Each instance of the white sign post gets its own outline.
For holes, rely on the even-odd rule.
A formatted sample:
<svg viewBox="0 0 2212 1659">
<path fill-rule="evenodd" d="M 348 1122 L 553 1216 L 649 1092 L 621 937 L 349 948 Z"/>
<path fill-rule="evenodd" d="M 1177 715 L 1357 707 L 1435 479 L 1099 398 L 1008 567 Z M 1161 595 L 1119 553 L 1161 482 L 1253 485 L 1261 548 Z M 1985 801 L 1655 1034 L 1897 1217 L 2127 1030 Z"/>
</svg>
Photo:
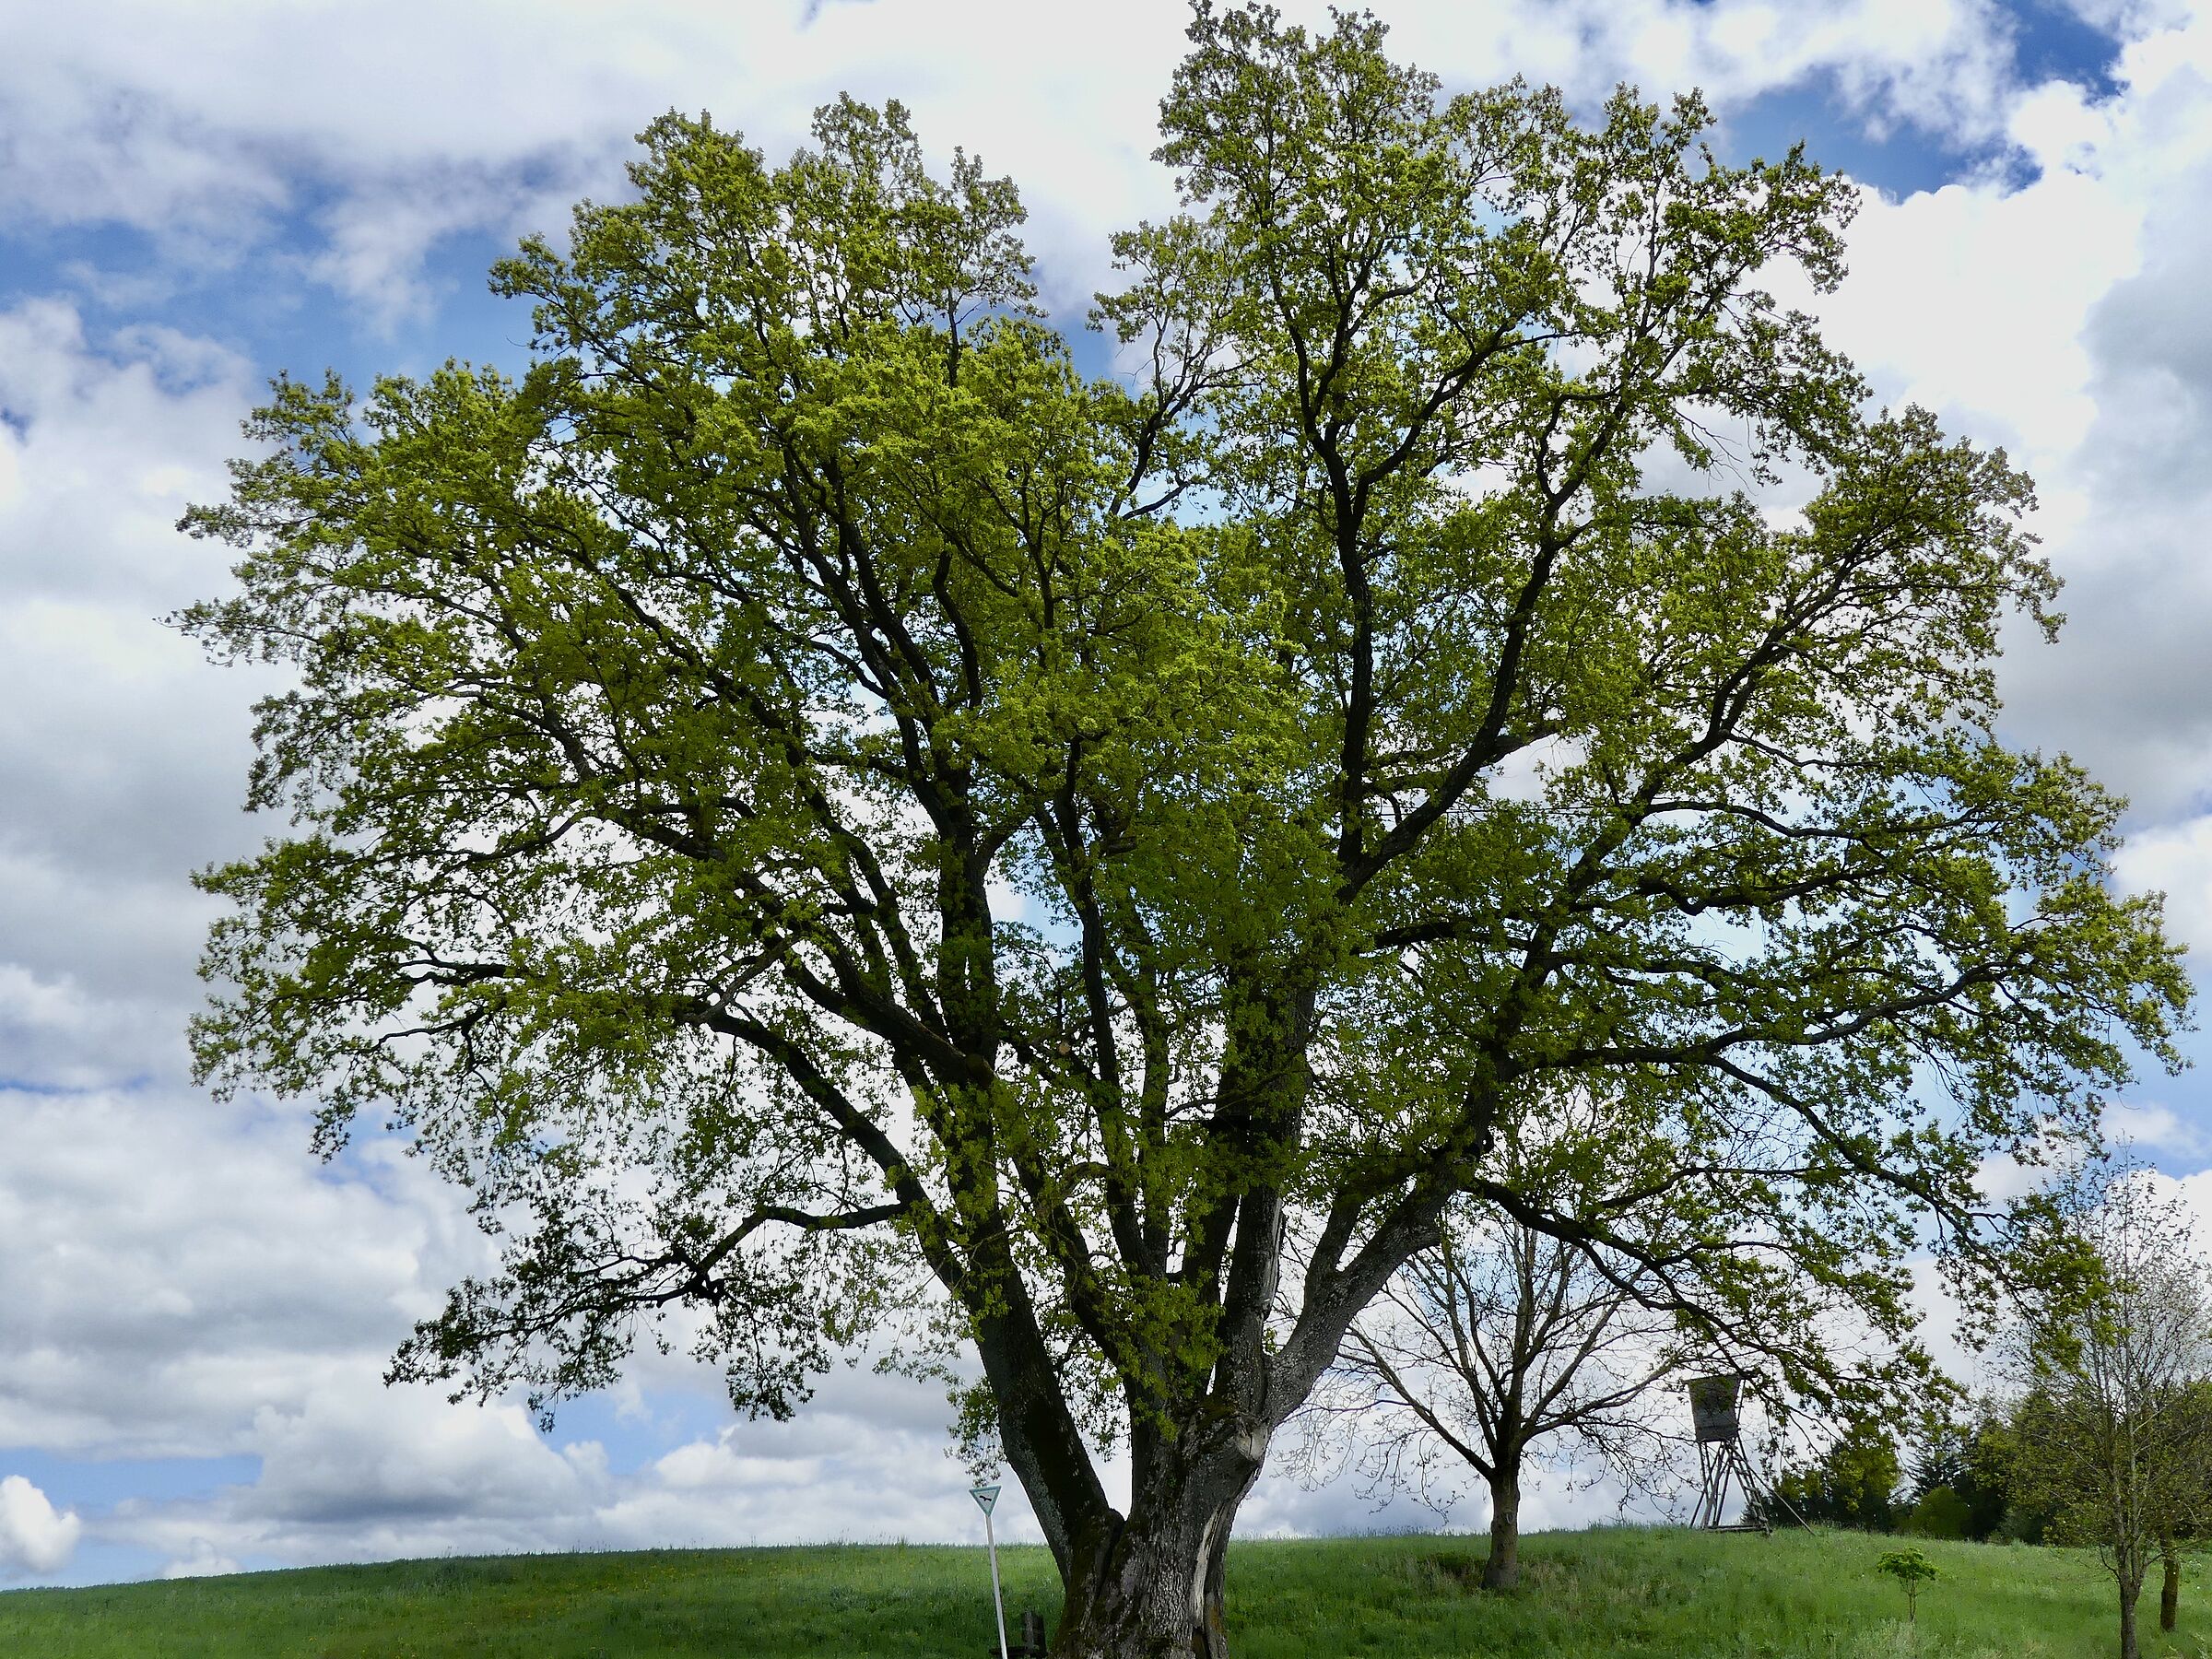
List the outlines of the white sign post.
<svg viewBox="0 0 2212 1659">
<path fill-rule="evenodd" d="M 970 1494 L 984 1515 L 1001 1659 L 1009 1659 L 1000 1578 L 995 1555 L 994 1532 L 991 1516 L 1001 1489 L 998 1484 L 984 1484 L 971 1488 Z"/>
</svg>

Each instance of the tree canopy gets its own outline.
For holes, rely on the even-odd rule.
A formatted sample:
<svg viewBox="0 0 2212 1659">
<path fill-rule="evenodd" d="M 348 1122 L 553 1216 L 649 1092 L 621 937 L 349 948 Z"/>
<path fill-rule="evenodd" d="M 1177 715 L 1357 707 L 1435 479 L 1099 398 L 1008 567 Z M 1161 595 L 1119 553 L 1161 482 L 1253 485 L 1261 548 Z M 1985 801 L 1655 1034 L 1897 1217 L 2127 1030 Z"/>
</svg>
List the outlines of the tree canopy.
<svg viewBox="0 0 2212 1659">
<path fill-rule="evenodd" d="M 1852 190 L 1799 157 L 1726 166 L 1702 148 L 1703 105 L 1617 97 L 1586 126 L 1548 89 L 1446 94 L 1355 17 L 1316 35 L 1202 4 L 1161 112 L 1182 211 L 1115 240 L 1121 283 L 1095 311 L 1126 372 L 1088 380 L 1036 303 L 1016 189 L 965 155 L 933 172 L 901 108 L 837 101 L 782 166 L 702 116 L 655 121 L 623 202 L 581 206 L 566 247 L 533 240 L 493 279 L 535 307 L 529 367 L 517 378 L 454 363 L 420 380 L 278 382 L 228 500 L 184 522 L 241 549 L 237 588 L 183 618 L 214 654 L 290 664 L 296 686 L 261 704 L 251 804 L 288 820 L 263 852 L 203 878 L 222 898 L 196 1051 L 210 1079 L 319 1097 L 326 1146 L 367 1112 L 471 1189 L 506 1263 L 417 1334 L 397 1370 L 555 1396 L 606 1382 L 657 1312 L 692 1307 L 741 1406 L 787 1412 L 822 1365 L 936 1289 L 1068 1586 L 1060 1652 L 1219 1651 L 1220 1549 L 1274 1433 L 1332 1360 L 1352 1318 L 1465 1195 L 1562 1241 L 1647 1260 L 1663 1303 L 1813 1390 L 1838 1385 L 1809 1323 L 1838 1298 L 1901 1334 L 1904 1253 L 1931 1228 L 1962 1258 L 2001 1220 L 1976 1184 L 1984 1160 L 2087 1135 L 2134 1042 L 2162 1057 L 2187 991 L 2151 901 L 2108 888 L 2117 806 L 2071 764 L 2001 744 L 1991 663 L 2007 615 L 2049 618 L 2054 582 L 2022 528 L 2028 481 L 1919 411 L 1875 412 L 1854 371 L 1763 288 L 1779 270 L 1834 285 Z M 1604 1102 L 1602 1130 L 1557 1143 L 1606 1183 L 1588 1215 L 1558 1216 L 1494 1161 L 1502 1130 L 1570 1097 Z M 1118 1436 L 1134 1472 L 1128 1513 L 1108 1501 L 1097 1453 Z"/>
</svg>

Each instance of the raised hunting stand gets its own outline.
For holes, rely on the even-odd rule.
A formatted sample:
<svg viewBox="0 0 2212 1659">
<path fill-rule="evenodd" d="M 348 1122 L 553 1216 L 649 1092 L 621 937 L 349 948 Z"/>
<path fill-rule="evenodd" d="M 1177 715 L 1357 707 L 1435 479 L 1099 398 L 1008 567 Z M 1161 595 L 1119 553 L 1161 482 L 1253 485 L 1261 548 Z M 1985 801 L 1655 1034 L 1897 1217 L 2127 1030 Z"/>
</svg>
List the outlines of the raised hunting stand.
<svg viewBox="0 0 2212 1659">
<path fill-rule="evenodd" d="M 1700 1466 L 1700 1488 L 1691 1524 L 1709 1530 L 1771 1534 L 1771 1527 L 1763 1509 L 1755 1507 L 1752 1500 L 1764 1494 L 1742 1446 L 1739 1410 L 1742 1373 L 1733 1372 L 1688 1379 L 1687 1382 Z M 1740 1491 L 1745 1505 L 1743 1521 L 1724 1526 L 1721 1519 L 1732 1488 Z"/>
</svg>

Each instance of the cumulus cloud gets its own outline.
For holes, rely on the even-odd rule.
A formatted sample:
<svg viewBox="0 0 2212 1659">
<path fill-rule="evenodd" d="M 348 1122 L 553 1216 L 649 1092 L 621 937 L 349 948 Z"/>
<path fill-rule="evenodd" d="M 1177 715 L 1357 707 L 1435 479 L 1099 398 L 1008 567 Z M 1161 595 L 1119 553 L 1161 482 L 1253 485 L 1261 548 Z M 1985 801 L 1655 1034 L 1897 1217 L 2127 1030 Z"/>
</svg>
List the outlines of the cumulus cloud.
<svg viewBox="0 0 2212 1659">
<path fill-rule="evenodd" d="M 2006 447 L 2036 476 L 2044 505 L 2036 526 L 2068 589 L 2060 602 L 2070 621 L 2057 647 L 2018 631 L 2004 676 L 2012 727 L 2029 741 L 2068 751 L 2131 799 L 2136 832 L 2162 835 L 2206 804 L 2212 771 L 2212 562 L 2205 559 L 2206 511 L 2212 507 L 2212 323 L 2201 302 L 2201 275 L 2212 248 L 2212 8 L 2126 9 L 2116 25 L 2143 31 L 2119 55 L 2111 97 L 2056 83 L 2020 98 L 2010 113 L 2010 135 L 2041 170 L 2025 186 L 1994 172 L 1899 203 L 1872 203 L 1852 233 L 1853 278 L 1823 309 L 1838 342 L 1863 362 L 1885 396 L 1926 402 L 1959 429 Z M 2183 931 L 2203 925 L 2177 889 L 2175 919 Z"/>
<path fill-rule="evenodd" d="M 413 1320 L 431 1310 L 440 1288 L 477 1263 L 476 1232 L 421 1168 L 378 1146 L 340 1173 L 307 1159 L 302 1114 L 218 1104 L 177 1086 L 0 1093 L 9 1152 L 0 1162 L 0 1281 L 9 1284 L 9 1344 L 0 1351 L 0 1443 L 106 1455 L 188 1456 L 256 1452 L 266 1422 L 300 1410 L 335 1378 L 376 1373 Z"/>
<path fill-rule="evenodd" d="M 0 92 L 13 113 L 1 204 L 37 221 L 125 224 L 162 240 L 172 258 L 220 268 L 244 258 L 287 214 L 318 202 L 324 244 L 308 258 L 315 276 L 387 316 L 421 307 L 414 265 L 442 234 L 544 221 L 580 190 L 616 189 L 628 136 L 659 109 L 711 109 L 775 150 L 802 135 L 811 108 L 841 90 L 908 100 L 935 145 L 964 144 L 1002 166 L 1017 160 L 1038 210 L 1037 241 L 1078 300 L 1103 263 L 1103 234 L 1161 205 L 1165 182 L 1148 163 L 1154 108 L 1190 14 L 1182 0 L 1132 0 L 1106 24 L 1059 22 L 1007 0 L 963 7 L 955 29 L 937 7 L 890 0 L 824 7 L 794 1 L 735 12 L 689 0 L 659 0 L 613 9 L 583 4 L 447 6 L 407 0 L 370 11 L 306 12 L 268 0 L 218 7 L 97 0 L 68 11 L 26 7 L 13 21 Z M 1555 0 L 1479 7 L 1410 0 L 1388 10 L 1403 49 L 1460 85 L 1526 72 L 1591 103 L 1625 77 L 1656 95 L 1700 84 L 1725 106 L 1779 88 L 1819 84 L 1874 129 L 1911 125 L 1960 143 L 1994 140 L 2018 89 L 2006 10 L 1991 0 Z M 1324 8 L 1300 2 L 1286 8 L 1295 19 L 1321 21 Z"/>
<path fill-rule="evenodd" d="M 1570 4 L 1490 7 L 1430 6 L 1394 9 L 1388 14 L 1418 58 L 1433 68 L 1484 80 L 1516 73 L 1560 86 L 1582 102 L 1593 101 L 1623 79 L 1640 85 L 1647 96 L 1700 87 L 1724 113 L 1776 89 L 1817 84 L 1831 91 L 1877 133 L 1910 126 L 1958 143 L 1983 142 L 2000 131 L 2018 82 L 2008 13 L 1985 0 L 1830 0 L 1804 6 L 1745 0 L 1685 5 L 1679 0 L 1571 0 Z"/>
<path fill-rule="evenodd" d="M 2119 855 L 2116 867 L 2124 884 L 2132 890 L 2164 892 L 2170 935 L 2191 948 L 2200 962 L 2212 958 L 2212 815 L 2138 833 Z"/>
<path fill-rule="evenodd" d="M 159 1576 L 167 1580 L 231 1574 L 241 1571 L 240 1562 L 220 1553 L 209 1540 L 203 1537 L 191 1538 L 185 1553 L 165 1563 Z"/>
<path fill-rule="evenodd" d="M 384 1392 L 366 1371 L 331 1382 L 295 1411 L 264 1411 L 253 1427 L 263 1465 L 259 1478 L 194 1500 L 126 1503 L 96 1523 L 100 1536 L 160 1552 L 173 1561 L 252 1559 L 290 1564 L 444 1554 L 803 1542 L 965 1538 L 974 1519 L 962 1466 L 945 1454 L 944 1404 L 912 1387 L 851 1371 L 829 1378 L 817 1406 L 789 1424 L 735 1422 L 629 1466 L 617 1467 L 600 1440 L 549 1445 L 517 1406 L 458 1407 L 422 1389 Z M 1039 1535 L 1017 1491 L 1010 1490 L 999 1516 L 1001 1538 L 1034 1542 Z"/>
<path fill-rule="evenodd" d="M 82 1527 L 76 1512 L 57 1512 L 41 1489 L 18 1475 L 0 1477 L 0 1577 L 53 1573 L 67 1562 L 76 1548 Z"/>
<path fill-rule="evenodd" d="M 2140 1153 L 2161 1154 L 2191 1161 L 2200 1161 L 2210 1148 L 2204 1129 L 2165 1103 L 2147 1100 L 2131 1102 L 2108 1108 L 2103 1120 L 2107 1137 L 2115 1145 L 2136 1149 Z"/>
<path fill-rule="evenodd" d="M 104 1459 L 242 1455 L 258 1460 L 256 1478 L 196 1499 L 128 1501 L 83 1521 L 94 1539 L 153 1553 L 167 1572 L 449 1553 L 962 1535 L 965 1473 L 947 1453 L 948 1408 L 937 1390 L 864 1370 L 834 1371 L 795 1422 L 734 1422 L 707 1434 L 681 1423 L 724 1415 L 712 1376 L 674 1357 L 642 1356 L 620 1464 L 598 1438 L 561 1444 L 540 1436 L 519 1404 L 453 1404 L 434 1387 L 385 1388 L 379 1379 L 394 1346 L 453 1278 L 483 1265 L 481 1244 L 453 1195 L 385 1145 L 325 1171 L 303 1156 L 304 1126 L 298 1113 L 214 1104 L 178 1088 L 0 1094 L 10 1155 L 0 1162 L 0 1281 L 11 1285 L 9 1347 L 0 1352 L 0 1443 Z M 1020 1501 L 1009 1496 L 1007 1536 L 1034 1536 Z M 51 1574 L 61 1565 L 41 1554 L 21 1571 Z M 635 1446 L 669 1446 L 640 1461 Z"/>
<path fill-rule="evenodd" d="M 15 805 L 0 827 L 0 1079 L 75 1086 L 175 1069 L 182 1015 L 195 994 L 189 969 L 210 912 L 184 879 L 194 866 L 252 844 L 240 811 L 253 674 L 222 683 L 158 617 L 212 588 L 223 560 L 195 554 L 171 529 L 187 501 L 218 495 L 248 401 L 246 365 L 224 349 L 165 328 L 139 325 L 91 338 L 74 307 L 33 299 L 0 311 L 0 795 Z"/>
<path fill-rule="evenodd" d="M 2178 1198 L 2185 1206 L 2184 1214 L 2194 1233 L 2194 1242 L 2200 1250 L 2212 1248 L 2212 1169 L 2176 1178 L 2155 1172 L 2147 1177 L 2154 1191 L 2163 1197 Z"/>
</svg>

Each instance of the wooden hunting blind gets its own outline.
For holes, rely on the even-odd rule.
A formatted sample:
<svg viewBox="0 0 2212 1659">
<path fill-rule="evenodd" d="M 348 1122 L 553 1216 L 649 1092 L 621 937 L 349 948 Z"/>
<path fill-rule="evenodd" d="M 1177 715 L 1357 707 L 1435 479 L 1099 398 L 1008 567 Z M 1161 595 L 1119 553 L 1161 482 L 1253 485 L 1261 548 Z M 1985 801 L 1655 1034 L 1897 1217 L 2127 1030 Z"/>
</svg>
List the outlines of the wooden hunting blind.
<svg viewBox="0 0 2212 1659">
<path fill-rule="evenodd" d="M 1733 1373 L 1690 1379 L 1686 1385 L 1689 1395 L 1696 1440 L 1700 1443 L 1733 1441 L 1740 1438 L 1739 1405 L 1741 1375 Z"/>
<path fill-rule="evenodd" d="M 1771 1527 L 1763 1509 L 1754 1504 L 1762 1488 L 1742 1447 L 1739 1406 L 1744 1377 L 1742 1372 L 1727 1372 L 1687 1379 L 1685 1386 L 1689 1396 L 1694 1434 L 1700 1465 L 1700 1492 L 1691 1524 L 1710 1530 L 1771 1532 Z M 1741 1492 L 1744 1519 L 1724 1526 L 1722 1517 L 1732 1491 Z"/>
</svg>

